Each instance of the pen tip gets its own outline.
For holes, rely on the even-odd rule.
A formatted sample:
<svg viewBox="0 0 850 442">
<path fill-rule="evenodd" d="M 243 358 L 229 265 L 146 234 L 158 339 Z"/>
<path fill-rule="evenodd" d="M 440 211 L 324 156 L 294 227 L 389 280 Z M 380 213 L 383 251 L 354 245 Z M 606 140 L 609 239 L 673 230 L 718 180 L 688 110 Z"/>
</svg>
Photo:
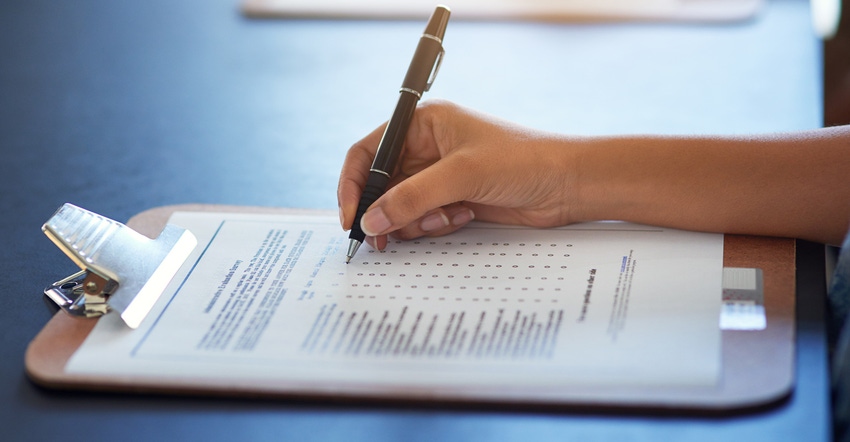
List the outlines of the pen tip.
<svg viewBox="0 0 850 442">
<path fill-rule="evenodd" d="M 361 243 L 360 241 L 354 239 L 350 239 L 349 246 L 346 255 L 346 264 L 348 264 L 357 251 Z"/>
</svg>

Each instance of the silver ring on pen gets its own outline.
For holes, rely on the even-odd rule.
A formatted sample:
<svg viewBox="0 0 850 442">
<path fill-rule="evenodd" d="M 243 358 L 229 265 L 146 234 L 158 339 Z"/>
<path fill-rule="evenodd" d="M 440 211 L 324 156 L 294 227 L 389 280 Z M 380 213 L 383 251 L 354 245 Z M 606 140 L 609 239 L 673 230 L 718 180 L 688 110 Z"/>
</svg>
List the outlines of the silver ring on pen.
<svg viewBox="0 0 850 442">
<path fill-rule="evenodd" d="M 441 45 L 442 45 L 442 41 L 439 37 L 429 34 L 423 34 L 422 37 L 427 38 L 434 40 L 440 44 Z"/>
<path fill-rule="evenodd" d="M 370 171 L 371 172 L 375 172 L 383 175 L 387 177 L 388 178 L 390 178 L 390 174 L 382 170 L 378 169 L 371 168 Z"/>
<path fill-rule="evenodd" d="M 421 93 L 415 90 L 409 88 L 403 87 L 401 89 L 400 87 L 400 92 L 407 92 L 416 95 L 420 100 L 422 97 Z"/>
</svg>

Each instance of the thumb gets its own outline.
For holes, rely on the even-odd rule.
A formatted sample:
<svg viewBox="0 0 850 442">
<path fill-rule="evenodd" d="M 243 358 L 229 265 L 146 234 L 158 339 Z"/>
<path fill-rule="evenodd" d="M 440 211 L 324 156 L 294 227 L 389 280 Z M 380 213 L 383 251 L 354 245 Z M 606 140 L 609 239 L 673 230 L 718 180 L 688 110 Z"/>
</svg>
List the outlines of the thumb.
<svg viewBox="0 0 850 442">
<path fill-rule="evenodd" d="M 455 173 L 464 170 L 457 162 L 445 158 L 440 161 L 395 185 L 383 195 L 366 211 L 361 219 L 361 229 L 369 236 L 385 235 L 400 229 L 414 222 L 435 209 L 457 202 L 467 200 L 472 193 L 470 189 L 470 181 L 467 177 L 472 175 L 468 168 L 465 173 Z"/>
</svg>

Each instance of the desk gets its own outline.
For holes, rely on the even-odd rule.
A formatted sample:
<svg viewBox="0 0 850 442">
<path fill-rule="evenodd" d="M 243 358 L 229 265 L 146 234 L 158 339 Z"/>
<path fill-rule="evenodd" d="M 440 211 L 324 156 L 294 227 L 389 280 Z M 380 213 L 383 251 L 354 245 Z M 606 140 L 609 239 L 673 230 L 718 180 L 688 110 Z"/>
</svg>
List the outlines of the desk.
<svg viewBox="0 0 850 442">
<path fill-rule="evenodd" d="M 338 169 L 349 145 L 388 117 L 421 22 L 252 21 L 241 18 L 233 1 L 33 1 L 0 3 L 0 145 L 6 153 L 0 195 L 1 262 L 8 272 L 0 339 L 0 422 L 4 440 L 80 439 L 87 428 L 100 440 L 152 440 L 167 436 L 203 440 L 234 439 L 491 440 L 592 439 L 611 440 L 823 440 L 828 438 L 827 368 L 824 349 L 822 248 L 800 242 L 798 257 L 798 385 L 793 397 L 779 407 L 743 416 L 708 418 L 423 408 L 54 392 L 37 388 L 26 379 L 22 365 L 25 347 L 51 315 L 39 294 L 45 285 L 76 269 L 39 231 L 39 226 L 66 200 L 121 221 L 150 207 L 188 202 L 321 208 L 334 208 Z M 442 97 L 538 128 L 583 134 L 642 132 L 681 133 L 739 133 L 807 129 L 821 125 L 821 51 L 808 26 L 808 1 L 777 0 L 753 23 L 710 26 L 640 24 L 571 26 L 507 23 L 452 23 L 446 36 L 447 55 L 431 97 Z"/>
</svg>

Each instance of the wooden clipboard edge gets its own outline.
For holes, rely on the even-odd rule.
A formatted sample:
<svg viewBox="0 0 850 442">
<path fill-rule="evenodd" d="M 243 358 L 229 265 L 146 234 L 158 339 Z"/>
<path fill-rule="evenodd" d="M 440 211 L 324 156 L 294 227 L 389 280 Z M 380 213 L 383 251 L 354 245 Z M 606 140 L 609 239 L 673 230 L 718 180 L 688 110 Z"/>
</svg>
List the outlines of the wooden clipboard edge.
<svg viewBox="0 0 850 442">
<path fill-rule="evenodd" d="M 26 372 L 32 381 L 44 388 L 145 393 L 304 399 L 338 402 L 342 400 L 361 400 L 398 403 L 437 403 L 482 405 L 495 404 L 563 410 L 666 411 L 678 414 L 727 414 L 761 410 L 782 402 L 792 393 L 794 384 L 795 243 L 792 239 L 726 235 L 724 241 L 724 265 L 731 267 L 757 267 L 763 270 L 768 327 L 761 331 L 723 331 L 723 373 L 718 388 L 536 388 L 522 387 L 495 391 L 491 388 L 418 388 L 336 384 L 326 385 L 286 382 L 270 385 L 219 383 L 210 379 L 170 379 L 108 378 L 67 374 L 64 367 L 95 325 L 96 320 L 76 319 L 59 311 L 31 342 L 25 356 Z M 159 207 L 145 211 L 131 218 L 127 225 L 148 236 L 156 236 L 174 211 L 197 211 L 316 214 L 328 215 L 329 211 L 279 208 L 191 204 Z"/>
</svg>

